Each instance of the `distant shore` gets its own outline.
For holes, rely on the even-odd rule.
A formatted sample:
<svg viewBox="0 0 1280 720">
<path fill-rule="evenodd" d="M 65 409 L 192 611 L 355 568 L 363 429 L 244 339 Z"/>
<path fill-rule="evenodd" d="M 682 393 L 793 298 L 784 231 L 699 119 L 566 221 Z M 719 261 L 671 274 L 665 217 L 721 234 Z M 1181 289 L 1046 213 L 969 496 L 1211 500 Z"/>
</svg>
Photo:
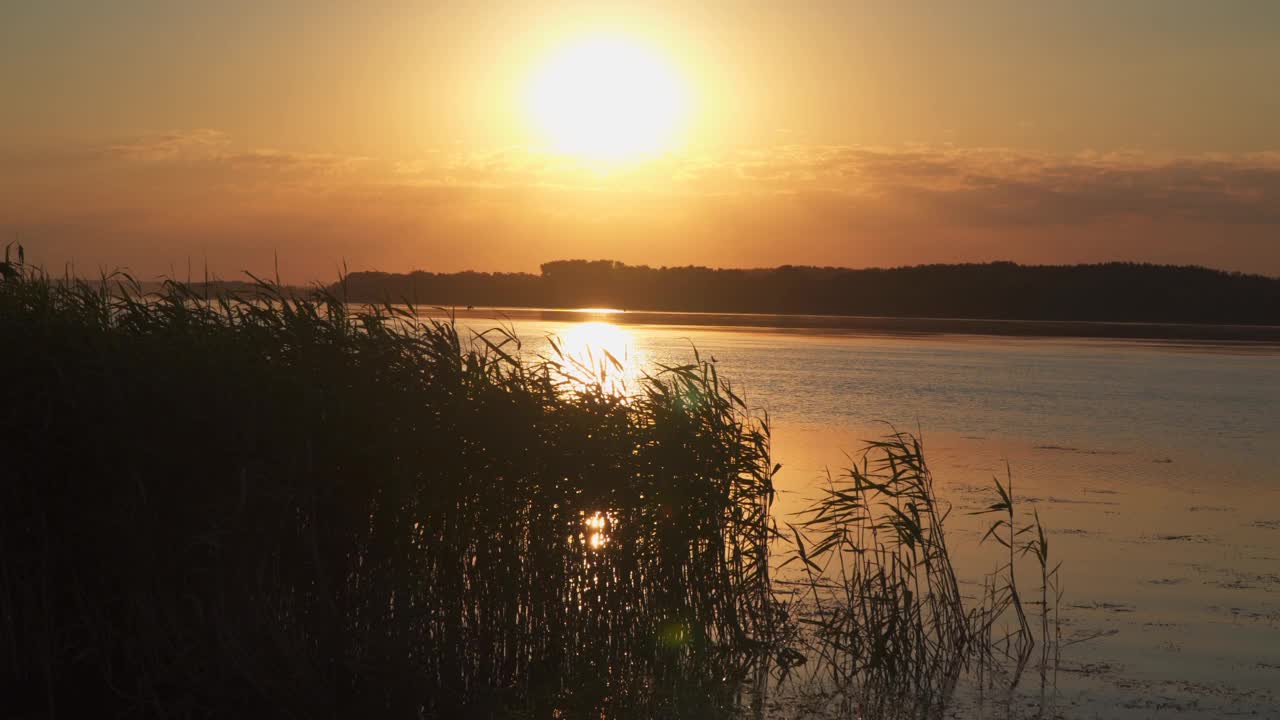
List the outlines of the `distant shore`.
<svg viewBox="0 0 1280 720">
<path fill-rule="evenodd" d="M 520 319 L 556 322 L 602 321 L 627 325 L 718 326 L 739 328 L 824 330 L 836 333 L 913 334 L 964 334 L 1021 337 L 1063 337 L 1206 342 L 1280 344 L 1280 326 L 1208 324 L 1067 321 L 895 317 L 653 311 L 627 311 L 607 309 L 528 308 L 520 307 L 478 307 L 452 310 L 458 319 Z"/>
<path fill-rule="evenodd" d="M 733 317 L 733 324 L 898 332 L 955 332 L 988 334 L 1236 340 L 1277 340 L 1280 330 L 1280 278 L 1227 272 L 1200 267 L 1120 263 L 1050 266 L 1002 262 L 861 269 L 789 266 L 755 269 L 632 266 L 610 260 L 571 260 L 543 263 L 540 274 L 466 272 L 441 274 L 418 271 L 407 273 L 355 272 L 329 288 L 336 296 L 359 302 L 409 301 L 419 306 L 562 308 L 625 308 L 642 314 L 652 322 L 669 322 L 670 313 L 691 313 L 682 317 L 698 324 L 716 324 L 719 317 Z"/>
</svg>

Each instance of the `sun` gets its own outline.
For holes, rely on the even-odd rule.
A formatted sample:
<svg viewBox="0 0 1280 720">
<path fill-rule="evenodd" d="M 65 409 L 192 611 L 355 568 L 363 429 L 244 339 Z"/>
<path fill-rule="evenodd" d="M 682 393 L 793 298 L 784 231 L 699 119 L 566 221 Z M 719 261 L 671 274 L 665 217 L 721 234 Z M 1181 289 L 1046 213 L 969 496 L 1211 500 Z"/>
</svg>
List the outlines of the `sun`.
<svg viewBox="0 0 1280 720">
<path fill-rule="evenodd" d="M 641 44 L 619 37 L 591 37 L 560 48 L 535 74 L 528 87 L 527 106 L 534 129 L 555 151 L 593 161 L 624 161 L 662 152 L 673 144 L 687 113 L 687 92 L 678 72 L 662 56 Z"/>
</svg>

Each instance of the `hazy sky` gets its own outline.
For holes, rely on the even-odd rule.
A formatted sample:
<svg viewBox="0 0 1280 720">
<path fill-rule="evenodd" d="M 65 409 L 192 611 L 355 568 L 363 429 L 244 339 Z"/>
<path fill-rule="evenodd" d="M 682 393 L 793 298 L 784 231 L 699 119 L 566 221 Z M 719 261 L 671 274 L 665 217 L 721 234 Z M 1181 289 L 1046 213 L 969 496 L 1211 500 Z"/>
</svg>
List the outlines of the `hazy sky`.
<svg viewBox="0 0 1280 720">
<path fill-rule="evenodd" d="M 73 261 L 80 272 L 125 265 L 144 277 L 205 263 L 222 276 L 269 267 L 274 251 L 291 280 L 329 279 L 344 258 L 352 269 L 531 270 L 545 260 L 570 257 L 611 258 L 635 263 L 757 266 L 787 263 L 858 266 L 960 261 L 1078 262 L 1117 259 L 1200 264 L 1280 274 L 1280 2 L 1154 0 L 1049 2 L 581 2 L 240 2 L 9 0 L 0 7 L 0 232 L 23 239 L 29 256 L 56 268 Z M 647 155 L 604 162 L 559 152 L 530 114 L 529 89 L 558 51 L 591 38 L 620 39 L 661 62 L 683 92 L 680 119 L 660 148 Z M 566 115 L 590 113 L 638 89 L 625 82 L 613 87 L 569 87 Z"/>
</svg>

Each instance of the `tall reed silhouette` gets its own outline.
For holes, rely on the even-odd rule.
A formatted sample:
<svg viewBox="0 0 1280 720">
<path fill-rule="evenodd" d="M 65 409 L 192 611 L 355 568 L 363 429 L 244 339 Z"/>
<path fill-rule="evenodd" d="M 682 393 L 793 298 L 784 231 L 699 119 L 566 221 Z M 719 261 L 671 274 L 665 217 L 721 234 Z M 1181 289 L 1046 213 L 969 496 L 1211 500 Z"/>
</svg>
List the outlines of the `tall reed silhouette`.
<svg viewBox="0 0 1280 720">
<path fill-rule="evenodd" d="M 332 292 L 293 297 L 266 282 L 252 298 L 206 297 L 177 282 L 148 297 L 125 275 L 98 283 L 56 282 L 30 272 L 0 285 L 0 336 L 16 339 L 0 353 L 0 418 L 5 481 L 0 489 L 0 680 L 10 709 L 71 716 L 90 706 L 98 714 L 448 717 L 709 715 L 733 706 L 736 681 L 755 673 L 775 622 L 768 571 L 769 516 L 773 493 L 768 430 L 704 361 L 657 369 L 624 394 L 580 365 L 521 354 L 515 337 L 498 329 L 468 342 L 451 322 L 421 321 L 412 309 L 382 306 L 354 312 Z"/>
</svg>

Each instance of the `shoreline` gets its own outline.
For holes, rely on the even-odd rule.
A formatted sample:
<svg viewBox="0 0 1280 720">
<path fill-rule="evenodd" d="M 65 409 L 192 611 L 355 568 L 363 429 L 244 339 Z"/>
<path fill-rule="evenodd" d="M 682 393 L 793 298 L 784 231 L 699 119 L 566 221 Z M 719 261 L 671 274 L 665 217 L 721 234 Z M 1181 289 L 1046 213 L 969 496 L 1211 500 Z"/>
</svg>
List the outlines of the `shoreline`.
<svg viewBox="0 0 1280 720">
<path fill-rule="evenodd" d="M 444 308 L 445 313 L 452 312 L 458 319 L 518 319 L 560 322 L 604 321 L 622 325 L 721 326 L 743 329 L 774 329 L 823 330 L 835 333 L 905 334 L 912 335 L 964 334 L 1012 337 L 1083 338 L 1180 341 L 1280 345 L 1280 326 L 1056 320 L 1025 320 L 824 315 L 802 315 L 657 311 L 631 311 L 592 309 L 492 307 Z M 440 315 L 440 308 L 419 311 L 426 315 Z"/>
</svg>

